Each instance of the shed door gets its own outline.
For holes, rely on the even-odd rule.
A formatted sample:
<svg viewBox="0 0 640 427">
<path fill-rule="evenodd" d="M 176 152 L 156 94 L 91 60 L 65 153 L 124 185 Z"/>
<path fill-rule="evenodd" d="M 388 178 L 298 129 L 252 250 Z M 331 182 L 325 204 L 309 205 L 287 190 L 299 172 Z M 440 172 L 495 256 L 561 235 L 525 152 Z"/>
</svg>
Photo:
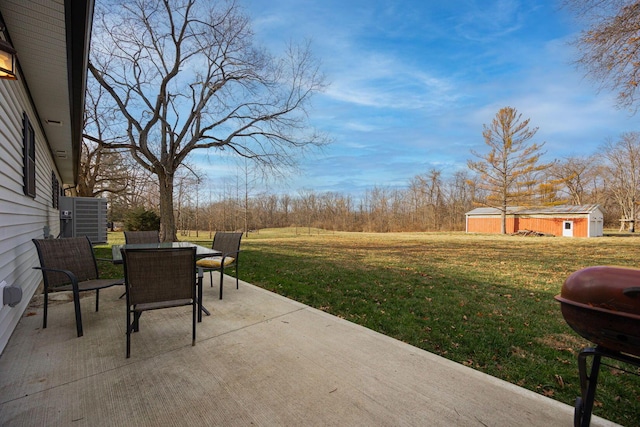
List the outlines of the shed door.
<svg viewBox="0 0 640 427">
<path fill-rule="evenodd" d="M 564 221 L 563 224 L 563 234 L 561 234 L 565 237 L 573 237 L 573 221 Z"/>
</svg>

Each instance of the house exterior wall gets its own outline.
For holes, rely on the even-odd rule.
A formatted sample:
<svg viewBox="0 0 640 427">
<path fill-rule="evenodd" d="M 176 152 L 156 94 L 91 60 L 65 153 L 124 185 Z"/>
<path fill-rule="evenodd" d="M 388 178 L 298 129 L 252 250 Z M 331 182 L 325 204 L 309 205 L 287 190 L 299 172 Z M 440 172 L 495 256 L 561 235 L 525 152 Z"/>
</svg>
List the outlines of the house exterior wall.
<svg viewBox="0 0 640 427">
<path fill-rule="evenodd" d="M 59 232 L 59 213 L 52 205 L 52 170 L 61 183 L 42 130 L 21 79 L 14 81 L 0 80 L 0 281 L 4 281 L 9 285 L 16 285 L 22 288 L 23 296 L 22 300 L 16 307 L 0 306 L 0 352 L 4 349 L 16 325 L 34 293 L 42 280 L 41 271 L 31 269 L 39 264 L 36 251 L 31 239 L 44 237 L 43 228 L 48 225 L 51 234 L 57 236 Z M 34 199 L 23 194 L 23 112 L 27 113 L 35 131 L 36 151 L 36 195 Z"/>
</svg>

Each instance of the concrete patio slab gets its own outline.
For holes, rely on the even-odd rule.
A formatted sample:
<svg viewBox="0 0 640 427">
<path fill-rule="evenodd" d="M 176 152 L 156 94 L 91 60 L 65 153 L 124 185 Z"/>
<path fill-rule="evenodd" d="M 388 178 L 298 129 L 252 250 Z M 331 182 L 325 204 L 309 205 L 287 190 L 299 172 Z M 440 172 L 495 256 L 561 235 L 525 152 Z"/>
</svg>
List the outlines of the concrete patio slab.
<svg viewBox="0 0 640 427">
<path fill-rule="evenodd" d="M 84 338 L 76 338 L 72 303 L 62 302 L 50 307 L 48 329 L 41 329 L 42 308 L 27 310 L 0 359 L 0 425 L 7 426 L 113 426 L 216 425 L 225 426 L 270 425 L 455 426 L 572 426 L 574 408 L 314 309 L 243 282 L 237 291 L 229 279 L 222 302 L 217 299 L 217 288 L 205 287 L 204 303 L 212 313 L 198 325 L 196 346 L 190 346 L 190 310 L 185 307 L 146 313 L 141 317 L 140 332 L 133 335 L 131 359 L 125 359 L 125 303 L 120 297 L 123 288 L 113 288 L 102 292 L 100 313 L 92 312 L 93 296 L 83 299 Z M 594 416 L 592 426 L 614 426 L 609 422 Z"/>
</svg>

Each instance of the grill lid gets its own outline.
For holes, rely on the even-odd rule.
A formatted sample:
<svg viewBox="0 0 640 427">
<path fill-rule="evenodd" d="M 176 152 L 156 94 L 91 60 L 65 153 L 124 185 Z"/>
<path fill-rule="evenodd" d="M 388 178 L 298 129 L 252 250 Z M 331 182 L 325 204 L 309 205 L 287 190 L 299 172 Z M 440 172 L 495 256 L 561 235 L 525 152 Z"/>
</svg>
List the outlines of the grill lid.
<svg viewBox="0 0 640 427">
<path fill-rule="evenodd" d="M 640 270 L 631 268 L 610 266 L 597 266 L 586 268 L 575 272 L 566 279 L 562 287 L 561 294 L 555 298 L 562 303 L 592 307 L 613 312 L 622 312 L 640 316 Z"/>
<path fill-rule="evenodd" d="M 570 327 L 583 337 L 599 346 L 615 351 L 629 354 L 640 357 L 640 270 L 622 267 L 598 266 L 577 271 L 568 277 L 563 285 L 561 294 L 555 297 L 561 304 L 562 315 Z"/>
</svg>

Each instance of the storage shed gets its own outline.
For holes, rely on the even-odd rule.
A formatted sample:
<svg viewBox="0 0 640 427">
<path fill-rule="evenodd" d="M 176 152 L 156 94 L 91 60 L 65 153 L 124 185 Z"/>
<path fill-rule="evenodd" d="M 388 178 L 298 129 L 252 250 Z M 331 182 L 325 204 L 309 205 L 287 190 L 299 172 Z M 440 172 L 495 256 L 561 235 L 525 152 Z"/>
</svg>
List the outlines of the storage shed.
<svg viewBox="0 0 640 427">
<path fill-rule="evenodd" d="M 603 209 L 595 203 L 588 205 L 566 205 L 539 207 L 507 207 L 506 230 L 508 234 L 516 233 L 521 230 L 529 230 L 557 236 L 574 237 L 598 237 L 603 236 Z M 501 233 L 501 212 L 498 208 L 483 207 L 472 210 L 466 213 L 466 233 Z"/>
</svg>

